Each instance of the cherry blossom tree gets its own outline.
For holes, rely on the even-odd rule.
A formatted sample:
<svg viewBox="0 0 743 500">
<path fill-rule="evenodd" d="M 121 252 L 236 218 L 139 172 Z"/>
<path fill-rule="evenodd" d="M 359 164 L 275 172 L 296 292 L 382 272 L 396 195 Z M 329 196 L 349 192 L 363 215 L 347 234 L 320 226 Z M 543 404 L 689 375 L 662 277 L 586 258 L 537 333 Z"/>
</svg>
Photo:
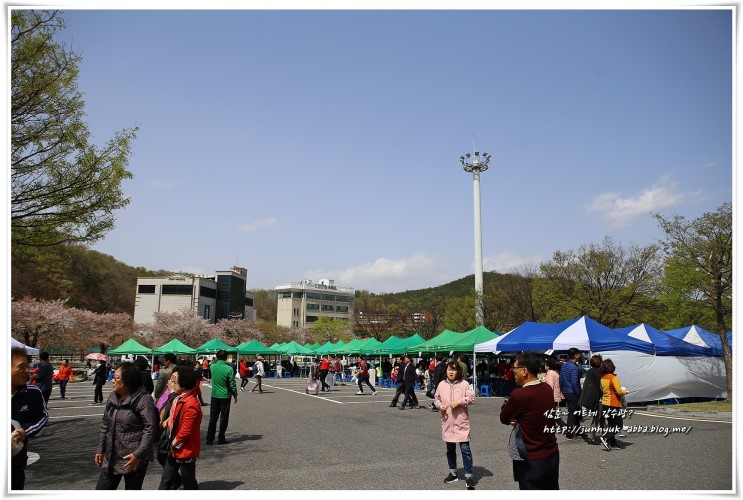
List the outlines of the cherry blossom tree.
<svg viewBox="0 0 743 500">
<path fill-rule="evenodd" d="M 136 330 L 156 348 L 176 338 L 187 345 L 196 348 L 213 337 L 211 326 L 205 319 L 187 308 L 181 311 L 173 313 L 162 312 L 154 313 L 155 323 L 147 325 L 137 325 Z"/>
</svg>

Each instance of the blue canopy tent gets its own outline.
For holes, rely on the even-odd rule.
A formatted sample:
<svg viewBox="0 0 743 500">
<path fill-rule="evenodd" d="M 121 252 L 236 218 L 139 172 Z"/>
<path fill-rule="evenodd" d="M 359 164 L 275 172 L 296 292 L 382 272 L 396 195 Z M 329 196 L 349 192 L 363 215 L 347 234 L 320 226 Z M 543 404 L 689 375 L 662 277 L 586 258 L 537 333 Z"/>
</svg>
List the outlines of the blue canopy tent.
<svg viewBox="0 0 743 500">
<path fill-rule="evenodd" d="M 558 323 L 545 323 L 527 322 L 497 338 L 474 346 L 475 352 L 509 352 L 538 351 L 550 354 L 555 351 L 566 351 L 573 347 L 577 348 L 582 351 L 631 350 L 650 354 L 654 354 L 654 347 L 650 344 L 624 334 L 620 334 L 586 316 L 576 318 Z"/>
<path fill-rule="evenodd" d="M 712 349 L 693 344 L 672 336 L 665 332 L 654 328 L 644 323 L 624 328 L 614 329 L 615 332 L 652 344 L 655 350 L 654 354 L 662 356 L 713 356 L 715 355 Z"/>
<path fill-rule="evenodd" d="M 722 342 L 718 334 L 712 333 L 696 325 L 692 325 L 687 327 L 671 330 L 666 330 L 665 333 L 671 336 L 684 341 L 704 348 L 711 348 L 715 356 L 723 356 Z M 731 340 L 732 334 L 728 334 L 728 340 Z"/>
</svg>

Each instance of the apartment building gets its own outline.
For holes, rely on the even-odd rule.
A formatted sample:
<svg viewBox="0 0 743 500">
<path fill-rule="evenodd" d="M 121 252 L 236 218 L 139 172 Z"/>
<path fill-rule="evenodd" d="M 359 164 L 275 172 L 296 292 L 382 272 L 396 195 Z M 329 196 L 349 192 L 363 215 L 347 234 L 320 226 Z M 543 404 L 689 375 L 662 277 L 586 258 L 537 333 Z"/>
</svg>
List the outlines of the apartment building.
<svg viewBox="0 0 743 500">
<path fill-rule="evenodd" d="M 141 324 L 154 323 L 153 313 L 160 312 L 174 313 L 186 309 L 191 310 L 212 324 L 227 318 L 255 321 L 256 317 L 252 292 L 247 291 L 247 268 L 234 267 L 227 271 L 218 271 L 212 276 L 195 276 L 175 274 L 164 277 L 138 278 L 135 303 L 134 321 Z"/>
<path fill-rule="evenodd" d="M 310 280 L 280 283 L 276 285 L 275 290 L 277 294 L 277 325 L 301 329 L 311 326 L 314 322 L 323 317 L 353 321 L 354 289 L 349 287 L 335 286 L 334 280 L 322 279 L 317 282 Z"/>
</svg>

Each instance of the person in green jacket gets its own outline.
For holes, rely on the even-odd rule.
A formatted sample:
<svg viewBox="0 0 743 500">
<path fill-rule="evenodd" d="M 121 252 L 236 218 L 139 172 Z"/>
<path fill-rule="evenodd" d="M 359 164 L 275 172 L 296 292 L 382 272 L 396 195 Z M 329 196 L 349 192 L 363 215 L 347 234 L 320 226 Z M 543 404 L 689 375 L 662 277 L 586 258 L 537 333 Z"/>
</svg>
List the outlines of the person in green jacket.
<svg viewBox="0 0 743 500">
<path fill-rule="evenodd" d="M 216 360 L 210 365 L 212 390 L 211 393 L 211 403 L 210 416 L 206 440 L 206 445 L 213 445 L 215 436 L 217 421 L 219 421 L 219 431 L 217 444 L 228 444 L 225 435 L 228 424 L 230 407 L 230 396 L 232 396 L 234 403 L 237 403 L 237 386 L 235 380 L 235 373 L 231 366 L 226 363 L 227 355 L 226 350 L 221 350 L 216 353 Z"/>
</svg>

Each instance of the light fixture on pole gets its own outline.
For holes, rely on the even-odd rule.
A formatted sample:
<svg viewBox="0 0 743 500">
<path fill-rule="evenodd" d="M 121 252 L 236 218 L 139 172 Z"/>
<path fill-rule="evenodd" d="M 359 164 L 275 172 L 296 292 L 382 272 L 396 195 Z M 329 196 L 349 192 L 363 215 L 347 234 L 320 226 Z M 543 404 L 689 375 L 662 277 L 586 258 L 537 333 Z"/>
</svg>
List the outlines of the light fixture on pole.
<svg viewBox="0 0 743 500">
<path fill-rule="evenodd" d="M 460 161 L 465 171 L 473 174 L 474 210 L 474 238 L 475 260 L 476 321 L 477 326 L 483 326 L 484 322 L 484 317 L 482 304 L 483 284 L 482 230 L 481 224 L 480 191 L 480 173 L 486 171 L 488 167 L 491 155 L 487 153 L 482 153 L 475 151 L 474 156 L 469 153 L 460 157 Z"/>
</svg>

